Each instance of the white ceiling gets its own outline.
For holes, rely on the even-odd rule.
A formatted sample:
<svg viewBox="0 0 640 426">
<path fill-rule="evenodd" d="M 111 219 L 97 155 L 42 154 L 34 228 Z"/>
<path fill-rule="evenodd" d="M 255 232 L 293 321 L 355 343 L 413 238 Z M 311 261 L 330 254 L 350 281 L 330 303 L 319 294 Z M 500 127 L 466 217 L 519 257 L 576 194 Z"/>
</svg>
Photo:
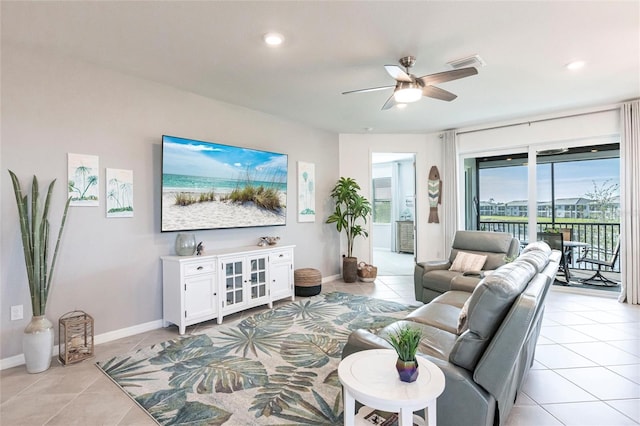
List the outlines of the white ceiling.
<svg viewBox="0 0 640 426">
<path fill-rule="evenodd" d="M 2 43 L 44 49 L 226 102 L 269 113 L 321 129 L 341 133 L 406 133 L 429 132 L 615 103 L 640 97 L 640 1 L 503 1 L 423 1 L 417 2 L 325 1 L 256 1 L 60 2 L 2 1 Z M 487 63 L 477 75 L 439 85 L 460 96 L 451 103 L 425 98 L 403 110 L 380 111 L 391 90 L 341 96 L 342 91 L 394 84 L 383 67 L 410 53 L 418 58 L 413 73 L 419 76 L 449 69 L 446 62 L 478 53 Z M 285 34 L 285 44 L 278 48 L 265 47 L 260 37 L 269 30 Z M 580 72 L 570 72 L 563 66 L 575 59 L 582 59 L 588 64 Z"/>
</svg>

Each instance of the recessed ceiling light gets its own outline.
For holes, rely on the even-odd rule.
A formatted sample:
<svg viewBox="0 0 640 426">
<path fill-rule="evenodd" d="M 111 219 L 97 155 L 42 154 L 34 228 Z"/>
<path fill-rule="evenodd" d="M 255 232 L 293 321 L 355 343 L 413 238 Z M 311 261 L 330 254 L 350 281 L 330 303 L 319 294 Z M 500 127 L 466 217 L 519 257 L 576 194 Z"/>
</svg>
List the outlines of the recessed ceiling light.
<svg viewBox="0 0 640 426">
<path fill-rule="evenodd" d="M 266 44 L 270 46 L 277 46 L 281 45 L 284 41 L 284 36 L 281 34 L 273 32 L 271 32 L 264 35 L 263 39 Z"/>
<path fill-rule="evenodd" d="M 574 61 L 567 64 L 566 67 L 567 69 L 572 70 L 577 70 L 582 68 L 585 66 L 585 62 L 583 61 L 577 60 L 579 61 Z"/>
</svg>

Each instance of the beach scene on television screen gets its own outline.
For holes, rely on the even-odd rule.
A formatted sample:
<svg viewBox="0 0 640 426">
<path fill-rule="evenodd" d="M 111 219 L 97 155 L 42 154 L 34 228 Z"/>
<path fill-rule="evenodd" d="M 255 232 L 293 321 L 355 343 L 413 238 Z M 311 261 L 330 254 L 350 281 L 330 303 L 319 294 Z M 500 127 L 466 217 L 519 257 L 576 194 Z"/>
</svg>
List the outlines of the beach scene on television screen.
<svg viewBox="0 0 640 426">
<path fill-rule="evenodd" d="M 284 225 L 286 221 L 287 179 L 287 155 L 207 142 L 164 136 L 163 141 L 162 212 L 162 231 L 168 231 Z"/>
</svg>

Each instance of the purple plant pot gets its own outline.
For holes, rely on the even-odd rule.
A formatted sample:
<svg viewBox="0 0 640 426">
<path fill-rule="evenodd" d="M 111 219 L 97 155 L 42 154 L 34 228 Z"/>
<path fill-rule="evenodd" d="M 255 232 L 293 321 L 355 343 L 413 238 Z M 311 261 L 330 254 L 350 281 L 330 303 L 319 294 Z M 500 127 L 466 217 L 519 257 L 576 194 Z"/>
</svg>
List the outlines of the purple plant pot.
<svg viewBox="0 0 640 426">
<path fill-rule="evenodd" d="M 398 372 L 401 381 L 406 382 L 414 382 L 417 378 L 419 373 L 418 368 L 418 364 L 416 360 L 412 361 L 403 361 L 398 359 L 396 363 L 396 368 Z"/>
</svg>

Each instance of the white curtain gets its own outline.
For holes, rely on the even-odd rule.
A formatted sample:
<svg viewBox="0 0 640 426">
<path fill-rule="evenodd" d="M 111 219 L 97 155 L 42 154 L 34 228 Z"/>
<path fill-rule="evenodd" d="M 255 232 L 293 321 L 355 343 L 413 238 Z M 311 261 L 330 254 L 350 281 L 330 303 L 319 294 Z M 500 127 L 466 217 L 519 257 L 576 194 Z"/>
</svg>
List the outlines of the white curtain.
<svg viewBox="0 0 640 426">
<path fill-rule="evenodd" d="M 640 100 L 635 100 L 623 104 L 621 108 L 621 175 L 622 179 L 621 188 L 622 237 L 620 254 L 622 287 L 619 299 L 620 303 L 626 301 L 632 304 L 640 304 L 640 166 Z"/>
<path fill-rule="evenodd" d="M 440 219 L 443 224 L 444 240 L 444 253 L 448 252 L 454 239 L 455 233 L 458 229 L 458 174 L 457 170 L 458 160 L 458 154 L 456 134 L 454 130 L 450 130 L 443 133 L 443 169 L 441 175 L 443 183 L 442 186 L 442 205 L 443 217 Z"/>
</svg>

